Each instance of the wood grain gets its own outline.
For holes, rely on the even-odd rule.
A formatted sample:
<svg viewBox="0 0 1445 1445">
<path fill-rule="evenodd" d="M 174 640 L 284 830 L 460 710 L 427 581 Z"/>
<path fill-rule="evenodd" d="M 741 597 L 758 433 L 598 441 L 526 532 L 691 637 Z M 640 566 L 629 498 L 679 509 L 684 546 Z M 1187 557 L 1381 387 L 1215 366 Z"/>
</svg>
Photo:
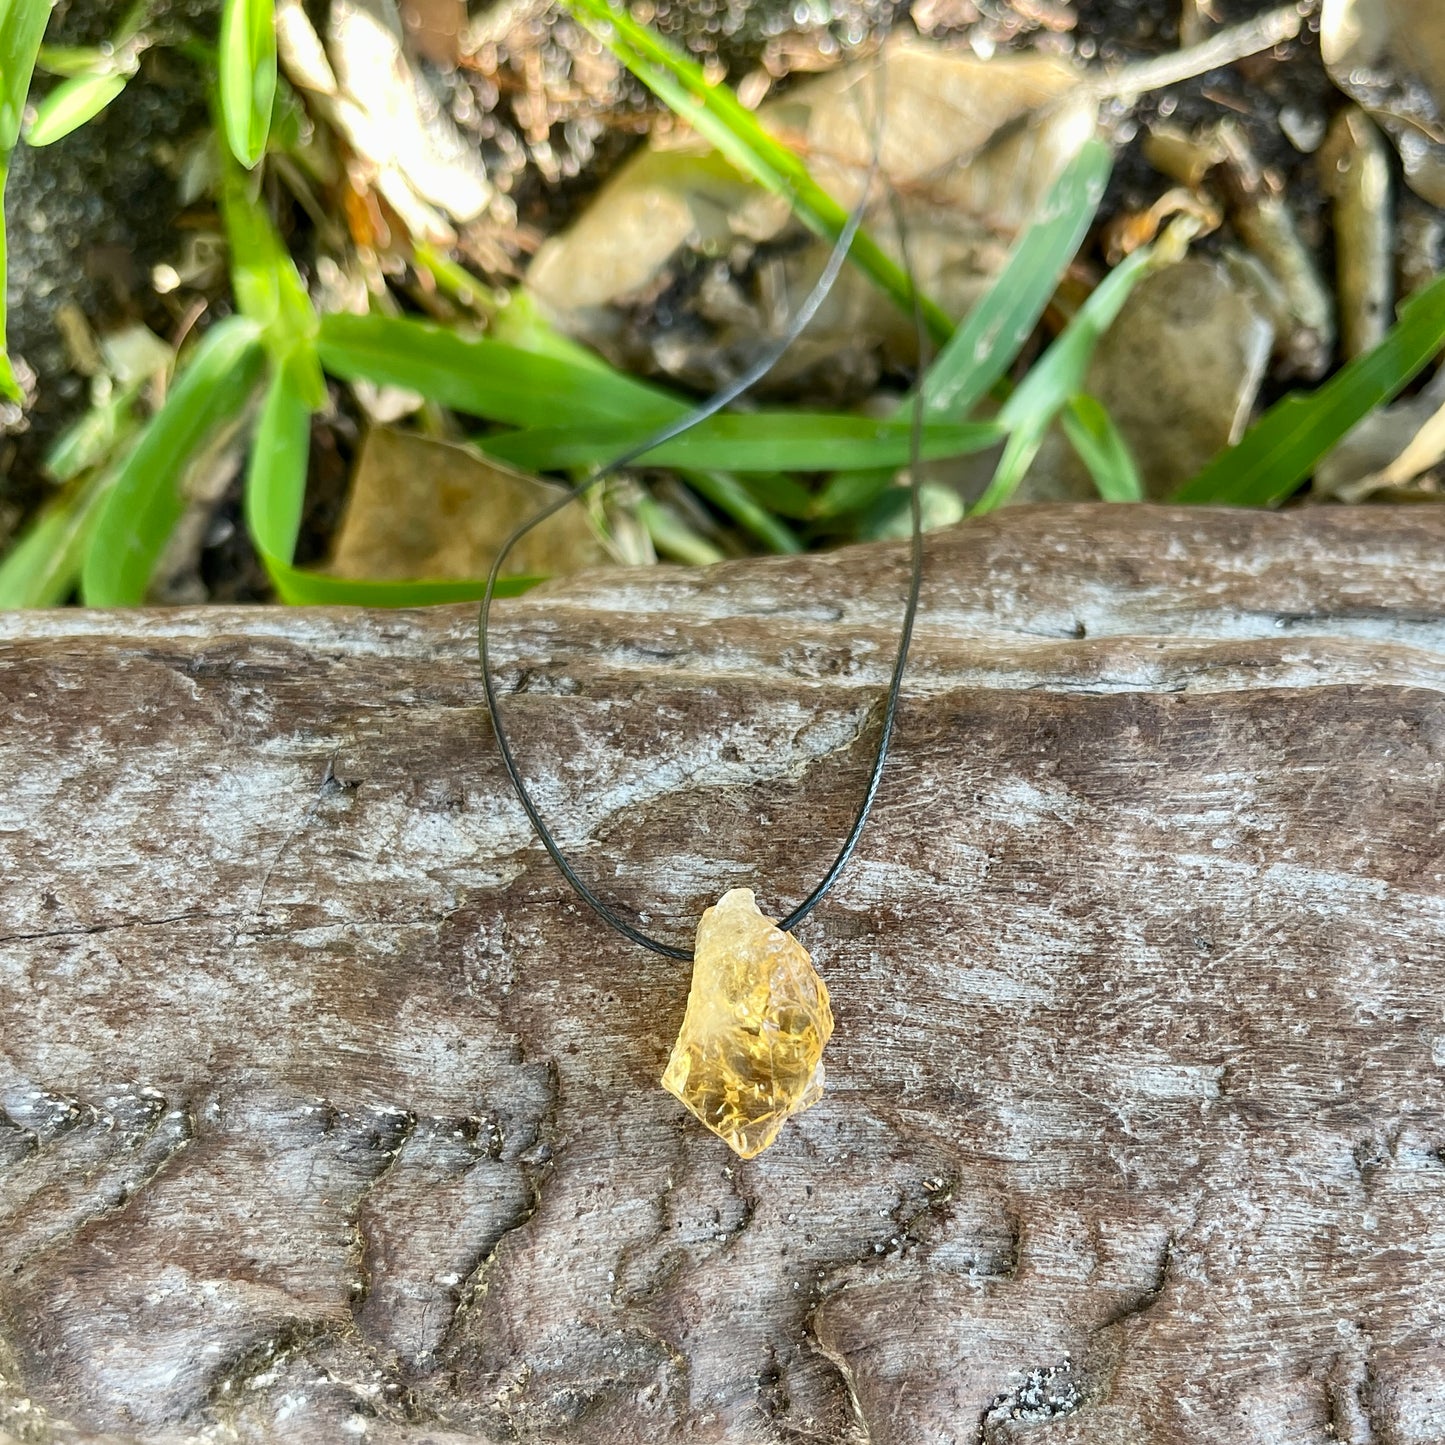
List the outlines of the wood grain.
<svg viewBox="0 0 1445 1445">
<path fill-rule="evenodd" d="M 0 1436 L 30 1441 L 728 1442 L 905 1445 L 1440 1445 L 1445 1417 L 1445 513 L 1425 507 L 1265 515 L 1144 508 L 1022 508 L 931 538 L 922 616 L 894 757 L 856 861 L 802 934 L 833 994 L 827 1096 L 758 1161 L 739 1163 L 656 1085 L 687 994 L 687 970 L 625 944 L 578 907 L 541 852 L 501 775 L 479 693 L 471 612 L 203 611 L 0 617 L 0 1397 Z M 827 865 L 857 802 L 901 606 L 905 554 L 885 545 L 815 557 L 580 577 L 499 610 L 499 664 L 519 753 L 565 843 L 608 895 L 679 939 L 727 886 L 746 885 L 782 913 Z"/>
</svg>

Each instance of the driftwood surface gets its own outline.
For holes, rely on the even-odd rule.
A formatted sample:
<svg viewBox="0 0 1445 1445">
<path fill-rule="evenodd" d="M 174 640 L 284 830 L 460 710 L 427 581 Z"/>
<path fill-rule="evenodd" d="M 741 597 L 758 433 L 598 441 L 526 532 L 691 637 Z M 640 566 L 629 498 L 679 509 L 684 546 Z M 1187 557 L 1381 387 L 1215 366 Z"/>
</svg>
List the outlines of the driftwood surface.
<svg viewBox="0 0 1445 1445">
<path fill-rule="evenodd" d="M 896 750 L 858 857 L 801 934 L 833 992 L 827 1095 L 756 1162 L 740 1163 L 656 1084 L 687 995 L 688 969 L 628 945 L 578 906 L 536 843 L 500 771 L 479 689 L 470 609 L 383 613 L 230 609 L 5 616 L 0 639 L 0 1437 L 45 1440 L 728 1442 L 1027 1442 L 1031 1445 L 1440 1445 L 1445 1416 L 1445 513 L 1424 507 L 1267 515 L 1138 507 L 1019 508 L 934 538 Z M 587 575 L 499 609 L 497 642 L 518 752 L 565 844 L 607 895 L 684 941 L 703 907 L 737 884 L 780 914 L 822 873 L 857 806 L 899 618 L 905 550 L 881 545 L 800 559 Z"/>
</svg>

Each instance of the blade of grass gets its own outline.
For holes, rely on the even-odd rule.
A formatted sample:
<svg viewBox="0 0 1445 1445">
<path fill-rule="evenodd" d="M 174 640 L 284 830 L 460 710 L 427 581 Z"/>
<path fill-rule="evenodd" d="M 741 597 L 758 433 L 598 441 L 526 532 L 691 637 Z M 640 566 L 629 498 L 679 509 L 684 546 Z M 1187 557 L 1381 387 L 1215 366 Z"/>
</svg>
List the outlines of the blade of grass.
<svg viewBox="0 0 1445 1445">
<path fill-rule="evenodd" d="M 507 294 L 505 304 L 500 305 L 491 319 L 489 335 L 494 341 L 512 346 L 532 354 L 548 356 L 612 377 L 623 376 L 598 354 L 560 331 L 547 320 L 531 296 L 519 288 Z M 653 396 L 669 396 L 678 403 L 679 413 L 686 405 L 684 401 L 664 388 L 653 385 L 647 388 Z"/>
<path fill-rule="evenodd" d="M 9 167 L 9 156 L 19 136 L 21 121 L 37 54 L 51 10 L 51 0 L 0 0 L 0 394 L 19 402 L 22 398 L 5 345 L 7 256 L 3 202 Z"/>
<path fill-rule="evenodd" d="M 1059 411 L 1081 390 L 1095 347 L 1143 275 L 1173 251 L 1160 244 L 1135 251 L 1108 274 L 1012 394 L 999 413 L 998 421 L 1010 434 L 991 482 L 972 510 L 974 515 L 988 512 L 1007 501 L 1020 484 Z"/>
<path fill-rule="evenodd" d="M 51 10 L 51 0 L 0 0 L 0 154 L 12 150 L 19 136 L 25 103 L 37 55 Z"/>
<path fill-rule="evenodd" d="M 248 466 L 245 487 L 245 511 L 249 533 L 280 599 L 290 605 L 395 607 L 420 606 L 481 599 L 485 580 L 370 581 L 342 578 L 294 566 L 293 557 L 302 519 L 309 463 L 311 412 L 298 383 L 285 365 L 274 368 L 260 415 Z M 518 575 L 501 581 L 498 595 L 516 595 L 543 579 Z"/>
<path fill-rule="evenodd" d="M 802 543 L 778 516 L 805 517 L 812 495 L 797 483 L 775 472 L 738 479 L 721 470 L 683 472 L 683 479 L 697 492 L 774 552 L 784 554 L 802 551 Z M 514 344 L 532 353 L 550 356 L 611 377 L 619 376 L 604 359 L 558 331 L 542 316 L 534 301 L 522 291 L 513 292 L 494 316 L 492 334 L 497 340 Z M 656 398 L 670 395 L 659 388 L 651 388 L 648 405 Z M 675 396 L 676 415 L 682 415 L 688 404 Z M 639 414 L 639 432 L 652 426 L 645 415 Z"/>
<path fill-rule="evenodd" d="M 1109 412 L 1098 399 L 1086 393 L 1080 393 L 1072 398 L 1062 412 L 1061 421 L 1064 432 L 1090 474 L 1102 499 L 1108 502 L 1135 502 L 1143 500 L 1143 486 L 1132 452 Z"/>
<path fill-rule="evenodd" d="M 7 315 L 6 295 L 8 268 L 6 225 L 3 202 L 8 176 L 8 152 L 0 152 L 0 397 L 6 397 L 15 402 L 21 402 L 23 398 L 9 357 L 6 339 Z"/>
<path fill-rule="evenodd" d="M 1105 192 L 1112 165 L 1112 152 L 1098 139 L 1088 141 L 1057 178 L 1039 214 L 1010 253 L 1001 271 L 929 367 L 921 386 L 927 415 L 966 417 L 1010 367 L 1037 324 L 1085 236 Z"/>
<path fill-rule="evenodd" d="M 274 0 L 224 0 L 219 39 L 219 91 L 223 127 L 231 153 L 247 169 L 253 168 L 265 153 L 277 83 L 277 53 L 275 31 Z"/>
<path fill-rule="evenodd" d="M 688 566 L 706 566 L 723 560 L 724 554 L 713 544 L 693 530 L 672 510 L 662 506 L 650 496 L 643 496 L 636 502 L 636 515 L 659 554 Z"/>
<path fill-rule="evenodd" d="M 532 427 L 615 421 L 659 424 L 682 414 L 686 404 L 656 389 L 606 369 L 478 337 L 469 337 L 439 325 L 399 318 L 334 314 L 322 317 L 319 339 L 322 364 L 337 377 L 405 388 L 461 412 L 511 425 Z"/>
<path fill-rule="evenodd" d="M 494 323 L 498 311 L 508 309 L 509 293 L 484 281 L 471 273 L 429 242 L 413 238 L 413 264 L 419 269 L 430 273 L 439 290 L 461 306 L 480 313 Z M 496 327 L 493 323 L 492 330 L 496 335 Z"/>
<path fill-rule="evenodd" d="M 257 327 L 243 318 L 229 318 L 210 329 L 183 363 L 163 407 L 150 421 L 122 467 L 100 513 L 82 569 L 81 588 L 85 603 L 94 606 L 134 605 L 143 601 L 154 567 L 186 505 L 180 486 L 186 467 L 205 442 L 225 424 L 237 418 L 247 404 L 264 359 Z"/>
<path fill-rule="evenodd" d="M 375 580 L 342 578 L 306 569 L 288 567 L 281 570 L 285 585 L 278 581 L 278 594 L 291 606 L 348 606 L 374 608 L 420 607 L 480 601 L 485 591 L 485 580 Z M 517 575 L 499 579 L 494 591 L 496 597 L 519 596 L 547 579 L 541 576 Z"/>
<path fill-rule="evenodd" d="M 692 489 L 737 522 L 772 551 L 779 554 L 795 554 L 803 551 L 803 545 L 793 531 L 756 500 L 742 482 L 725 471 L 712 469 L 700 470 L 684 469 L 681 474 Z"/>
<path fill-rule="evenodd" d="M 543 314 L 537 302 L 524 290 L 518 288 L 507 293 L 491 319 L 490 334 L 496 340 L 528 351 L 559 356 L 580 362 L 590 361 L 606 369 L 611 369 L 600 356 L 558 330 Z"/>
<path fill-rule="evenodd" d="M 57 438 L 45 454 L 43 466 L 47 474 L 57 482 L 66 483 L 75 480 L 81 473 L 101 465 L 114 456 L 119 446 L 128 441 L 136 426 L 132 408 L 142 385 L 137 381 L 113 390 L 105 400 L 93 405 Z"/>
<path fill-rule="evenodd" d="M 1001 270 L 929 367 L 921 387 L 928 416 L 963 418 L 984 398 L 1014 362 L 1043 313 L 1090 226 L 1103 195 L 1112 165 L 1112 152 L 1102 141 L 1091 140 L 1076 154 L 1052 186 L 1039 215 L 1013 249 Z M 894 480 L 894 469 L 880 469 L 868 472 L 844 472 L 831 479 L 814 502 L 811 515 L 821 520 L 868 509 L 886 495 Z"/>
<path fill-rule="evenodd" d="M 738 478 L 748 494 L 761 506 L 774 515 L 798 521 L 809 521 L 815 517 L 816 495 L 812 490 L 781 472 L 753 472 L 743 474 Z"/>
<path fill-rule="evenodd" d="M 276 563 L 270 573 L 279 598 L 289 606 L 348 606 L 372 608 L 411 608 L 480 601 L 485 591 L 485 579 L 364 579 L 340 577 L 325 572 Z M 548 579 L 545 575 L 517 574 L 500 577 L 493 590 L 494 597 L 520 596 Z"/>
<path fill-rule="evenodd" d="M 284 586 L 283 574 L 289 571 L 301 525 L 309 463 L 312 408 L 285 365 L 274 368 L 261 411 L 248 462 L 244 496 L 245 515 L 249 534 L 283 601 L 292 601 Z"/>
<path fill-rule="evenodd" d="M 785 198 L 804 225 L 828 242 L 836 242 L 848 221 L 848 211 L 813 179 L 805 164 L 792 150 L 767 131 L 726 85 L 710 85 L 699 66 L 682 56 L 620 8 L 602 0 L 567 0 L 568 9 L 609 47 L 620 60 L 671 109 L 721 152 L 739 171 L 767 189 Z M 850 248 L 850 257 L 909 318 L 914 314 L 914 284 L 901 266 L 861 229 Z M 943 344 L 954 330 L 951 318 L 931 299 L 919 296 L 919 304 L 935 344 Z"/>
<path fill-rule="evenodd" d="M 910 459 L 910 429 L 907 423 L 841 414 L 793 412 L 719 413 L 644 455 L 639 461 L 645 465 L 727 469 L 733 471 L 833 471 L 851 467 L 902 466 Z M 481 442 L 489 453 L 530 471 L 561 470 L 602 464 L 639 440 L 636 427 L 602 424 L 521 431 Z M 924 459 L 950 457 L 980 450 L 999 438 L 1001 430 L 990 423 L 928 423 L 921 430 L 921 453 Z"/>
<path fill-rule="evenodd" d="M 1378 345 L 1346 365 L 1330 380 L 1309 394 L 1290 394 L 1274 405 L 1237 444 L 1220 452 L 1199 474 L 1175 492 L 1171 501 L 1202 505 L 1275 506 L 1287 499 L 1340 440 L 1373 410 L 1390 402 L 1445 345 L 1445 279 L 1442 275 L 1404 305 L 1398 320 Z"/>
<path fill-rule="evenodd" d="M 303 281 L 263 204 L 252 195 L 248 176 L 227 163 L 221 189 L 222 208 L 229 242 L 233 288 L 241 312 L 262 329 L 264 341 L 277 367 L 285 370 L 311 408 L 324 406 L 327 394 L 316 344 L 320 325 Z"/>
<path fill-rule="evenodd" d="M 136 71 L 146 42 L 137 38 L 151 11 L 153 0 L 136 0 L 105 47 L 39 47 L 36 63 L 37 68 L 70 77 L 50 90 L 35 108 L 34 117 L 25 132 L 27 143 L 36 147 L 48 145 L 64 137 L 94 117 L 119 95 Z"/>
<path fill-rule="evenodd" d="M 45 73 L 61 77 L 70 77 L 103 72 L 109 67 L 110 55 L 98 46 L 70 47 L 55 46 L 42 44 L 38 50 L 34 68 Z"/>
<path fill-rule="evenodd" d="M 445 327 L 406 319 L 335 314 L 321 318 L 320 351 L 326 368 L 342 378 L 403 387 L 461 412 L 528 429 L 555 429 L 583 439 L 581 466 L 606 461 L 658 425 L 684 415 L 689 405 L 678 397 L 614 371 L 606 362 L 550 329 L 534 315 L 520 313 L 507 332 L 527 344 L 515 345 L 485 337 L 469 338 Z M 799 551 L 797 538 L 735 482 L 704 461 L 687 480 L 704 496 L 775 551 Z M 596 446 L 584 444 L 593 434 L 603 438 Z M 569 470 L 574 464 L 563 460 L 554 469 Z"/>
<path fill-rule="evenodd" d="M 46 506 L 0 563 L 0 609 L 53 607 L 64 601 L 76 584 L 98 511 L 117 475 L 116 468 L 94 472 L 87 480 Z"/>
<path fill-rule="evenodd" d="M 55 86 L 36 107 L 34 117 L 25 132 L 27 143 L 38 148 L 54 143 L 89 121 L 115 99 L 124 89 L 130 77 L 126 72 L 116 72 L 76 76 Z"/>
<path fill-rule="evenodd" d="M 20 119 L 25 113 L 25 98 L 30 90 L 30 76 L 35 69 L 35 56 L 39 51 L 46 24 L 51 17 L 51 0 L 0 0 L 0 152 L 10 152 L 20 135 Z"/>
</svg>

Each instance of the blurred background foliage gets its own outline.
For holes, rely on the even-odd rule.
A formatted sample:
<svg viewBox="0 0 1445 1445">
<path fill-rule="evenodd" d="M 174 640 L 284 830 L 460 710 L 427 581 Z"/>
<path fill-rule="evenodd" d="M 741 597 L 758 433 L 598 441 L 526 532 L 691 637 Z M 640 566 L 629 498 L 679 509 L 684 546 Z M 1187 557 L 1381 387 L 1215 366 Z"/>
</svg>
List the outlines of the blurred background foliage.
<svg viewBox="0 0 1445 1445">
<path fill-rule="evenodd" d="M 1018 501 L 1072 497 L 1267 506 L 1439 500 L 1445 394 L 1431 368 L 1444 340 L 1445 12 L 1430 0 L 1335 0 L 1278 7 L 1237 0 L 950 0 L 612 6 L 605 0 L 138 0 L 127 9 L 72 0 L 0 0 L 0 172 L 6 173 L 8 340 L 0 375 L 0 606 L 255 600 L 396 605 L 475 598 L 501 538 L 564 485 L 576 485 L 748 368 L 785 333 L 856 207 L 864 218 L 828 300 L 756 393 L 639 458 L 529 537 L 506 587 L 586 566 L 797 551 L 906 530 L 906 481 L 917 472 L 929 527 Z"/>
</svg>

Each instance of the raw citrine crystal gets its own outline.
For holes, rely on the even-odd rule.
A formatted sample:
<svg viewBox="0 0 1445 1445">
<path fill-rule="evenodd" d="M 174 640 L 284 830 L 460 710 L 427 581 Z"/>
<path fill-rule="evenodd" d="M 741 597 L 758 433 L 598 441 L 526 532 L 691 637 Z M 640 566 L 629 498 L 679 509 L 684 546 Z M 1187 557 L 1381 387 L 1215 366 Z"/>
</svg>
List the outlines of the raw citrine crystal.
<svg viewBox="0 0 1445 1445">
<path fill-rule="evenodd" d="M 803 946 L 758 911 L 751 889 L 733 889 L 703 913 L 697 932 L 691 987 L 683 1023 L 661 1083 L 741 1157 L 751 1159 L 770 1146 L 788 1117 L 814 1104 L 823 1093 L 822 1053 L 833 1028 L 828 992 Z"/>
</svg>

